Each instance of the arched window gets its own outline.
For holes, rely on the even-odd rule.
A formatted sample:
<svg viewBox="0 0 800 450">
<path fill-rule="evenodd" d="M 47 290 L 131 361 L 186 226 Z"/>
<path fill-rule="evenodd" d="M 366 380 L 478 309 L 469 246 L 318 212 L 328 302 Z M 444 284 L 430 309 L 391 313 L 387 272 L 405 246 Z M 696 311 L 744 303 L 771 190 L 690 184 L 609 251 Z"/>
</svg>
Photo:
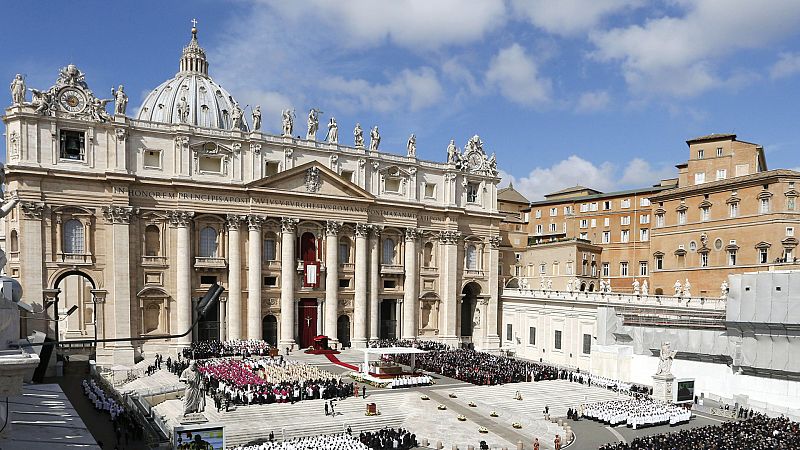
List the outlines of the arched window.
<svg viewBox="0 0 800 450">
<path fill-rule="evenodd" d="M 477 266 L 477 251 L 475 245 L 469 244 L 466 249 L 466 264 L 468 270 L 476 270 Z"/>
<path fill-rule="evenodd" d="M 18 234 L 16 230 L 12 230 L 10 234 L 10 251 L 13 252 L 18 252 L 19 250 L 18 238 Z"/>
<path fill-rule="evenodd" d="M 71 219 L 64 223 L 64 253 L 71 254 L 84 254 L 85 245 L 84 226 L 78 219 Z"/>
<path fill-rule="evenodd" d="M 345 264 L 350 262 L 350 250 L 351 248 L 350 239 L 346 237 L 342 237 L 339 241 L 338 256 L 339 264 Z"/>
<path fill-rule="evenodd" d="M 390 238 L 386 238 L 383 243 L 383 264 L 393 264 L 395 259 L 395 242 Z"/>
<path fill-rule="evenodd" d="M 424 267 L 433 267 L 435 266 L 433 258 L 433 242 L 426 242 L 423 248 L 423 263 Z"/>
<path fill-rule="evenodd" d="M 216 257 L 217 251 L 217 232 L 214 228 L 210 227 L 206 227 L 201 230 L 200 235 L 200 240 L 199 257 Z"/>
<path fill-rule="evenodd" d="M 150 224 L 145 229 L 145 256 L 159 256 L 161 248 L 160 241 L 160 230 L 158 226 Z"/>
</svg>

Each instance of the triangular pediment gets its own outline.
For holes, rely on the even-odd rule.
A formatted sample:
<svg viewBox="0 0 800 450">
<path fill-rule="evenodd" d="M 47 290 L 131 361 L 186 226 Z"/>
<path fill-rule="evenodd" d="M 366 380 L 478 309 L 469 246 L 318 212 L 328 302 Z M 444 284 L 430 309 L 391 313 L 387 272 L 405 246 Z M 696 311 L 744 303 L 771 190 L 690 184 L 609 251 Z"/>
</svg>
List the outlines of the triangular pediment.
<svg viewBox="0 0 800 450">
<path fill-rule="evenodd" d="M 317 161 L 312 161 L 274 175 L 257 180 L 249 184 L 247 187 L 286 191 L 302 194 L 364 199 L 373 200 L 374 196 L 367 191 L 343 178 L 338 174 Z"/>
</svg>

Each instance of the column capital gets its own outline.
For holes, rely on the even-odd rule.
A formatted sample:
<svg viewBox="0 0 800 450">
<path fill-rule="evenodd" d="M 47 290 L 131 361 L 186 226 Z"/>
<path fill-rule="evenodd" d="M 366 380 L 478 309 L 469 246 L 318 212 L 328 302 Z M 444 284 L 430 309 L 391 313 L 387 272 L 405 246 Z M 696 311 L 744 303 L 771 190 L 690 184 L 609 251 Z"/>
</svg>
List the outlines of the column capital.
<svg viewBox="0 0 800 450">
<path fill-rule="evenodd" d="M 251 214 L 252 215 L 247 215 L 246 219 L 247 221 L 249 231 L 257 231 L 261 229 L 261 226 L 264 219 L 262 216 Z"/>
<path fill-rule="evenodd" d="M 361 223 L 357 223 L 355 226 L 355 236 L 358 237 L 367 237 L 369 233 L 371 227 L 367 224 Z"/>
<path fill-rule="evenodd" d="M 173 210 L 166 213 L 172 226 L 177 227 L 185 227 L 189 226 L 194 215 L 194 212 L 186 211 Z"/>
<path fill-rule="evenodd" d="M 334 221 L 328 220 L 325 225 L 325 232 L 326 236 L 337 236 L 342 226 L 342 221 Z"/>
<path fill-rule="evenodd" d="M 460 241 L 462 237 L 462 233 L 458 231 L 450 230 L 445 230 L 439 232 L 438 238 L 441 243 L 445 245 L 457 245 Z"/>
<path fill-rule="evenodd" d="M 372 236 L 376 238 L 380 238 L 381 233 L 383 232 L 384 227 L 385 226 L 376 224 L 373 224 L 369 225 Z"/>
<path fill-rule="evenodd" d="M 45 207 L 45 202 L 21 201 L 19 204 L 24 218 L 28 219 L 32 219 L 41 220 L 43 216 L 43 212 Z"/>
<path fill-rule="evenodd" d="M 57 298 L 61 291 L 61 289 L 55 288 L 53 289 L 43 289 L 42 291 L 44 298 L 44 300 L 49 301 L 55 300 Z"/>
<path fill-rule="evenodd" d="M 406 242 L 411 241 L 415 241 L 420 237 L 421 233 L 417 228 L 408 227 L 407 229 L 406 227 L 404 234 Z"/>
<path fill-rule="evenodd" d="M 240 228 L 243 221 L 245 217 L 244 215 L 228 214 L 226 217 L 226 223 L 228 228 L 232 230 Z"/>
<path fill-rule="evenodd" d="M 106 221 L 111 224 L 129 224 L 133 216 L 139 213 L 139 208 L 127 206 L 118 206 L 112 205 L 110 206 L 104 206 L 102 209 L 103 215 Z"/>
<path fill-rule="evenodd" d="M 90 290 L 91 294 L 92 294 L 94 303 L 104 303 L 106 299 L 107 294 L 107 290 L 103 289 L 94 289 Z"/>
<path fill-rule="evenodd" d="M 495 249 L 499 247 L 501 242 L 501 237 L 498 235 L 494 236 L 490 236 L 488 239 L 489 243 L 490 243 L 491 247 Z"/>
<path fill-rule="evenodd" d="M 296 232 L 297 224 L 299 223 L 299 219 L 287 217 L 281 217 L 281 228 L 282 232 L 287 233 L 291 233 Z"/>
</svg>

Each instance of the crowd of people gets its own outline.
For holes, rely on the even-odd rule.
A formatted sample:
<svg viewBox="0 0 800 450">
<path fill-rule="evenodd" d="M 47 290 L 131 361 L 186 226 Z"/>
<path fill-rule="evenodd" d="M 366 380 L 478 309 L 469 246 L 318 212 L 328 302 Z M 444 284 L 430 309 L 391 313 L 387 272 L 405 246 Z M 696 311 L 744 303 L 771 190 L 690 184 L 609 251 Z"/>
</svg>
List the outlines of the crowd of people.
<svg viewBox="0 0 800 450">
<path fill-rule="evenodd" d="M 225 341 L 213 340 L 194 342 L 188 347 L 183 349 L 182 356 L 186 359 L 205 359 L 226 357 L 239 356 L 246 358 L 253 356 L 268 356 L 271 347 L 267 342 L 262 340 L 251 339 L 249 340 L 229 340 Z"/>
<path fill-rule="evenodd" d="M 625 425 L 634 429 L 664 424 L 675 425 L 688 422 L 691 418 L 691 410 L 685 407 L 643 397 L 599 402 L 583 405 L 582 404 L 577 414 L 612 426 Z"/>
<path fill-rule="evenodd" d="M 105 391 L 92 379 L 86 380 L 85 378 L 82 382 L 83 390 L 85 394 L 93 404 L 96 410 L 101 411 L 105 411 L 109 413 L 113 422 L 124 410 L 122 406 L 113 398 L 107 395 Z"/>
<path fill-rule="evenodd" d="M 162 368 L 162 364 L 164 363 L 163 356 L 157 353 L 154 358 L 153 363 L 149 364 L 145 372 L 148 376 L 153 374 Z"/>
<path fill-rule="evenodd" d="M 141 441 L 144 435 L 144 431 L 140 424 L 131 416 L 119 402 L 109 395 L 106 392 L 94 379 L 85 379 L 81 382 L 84 393 L 94 406 L 97 411 L 102 412 L 108 412 L 111 420 L 117 444 L 126 446 L 132 441 L 136 440 Z"/>
<path fill-rule="evenodd" d="M 719 450 L 723 449 L 772 450 L 800 449 L 800 423 L 794 422 L 784 417 L 771 418 L 756 412 L 752 417 L 745 420 L 727 422 L 717 425 L 686 429 L 675 432 L 638 437 L 627 443 L 620 442 L 605 444 L 599 450 L 642 450 L 705 449 Z"/>
<path fill-rule="evenodd" d="M 345 382 L 331 372 L 296 361 L 287 361 L 283 359 L 261 358 L 238 359 L 228 358 L 219 358 L 198 363 L 198 369 L 202 377 L 201 388 L 211 395 L 218 409 L 229 404 L 243 405 L 294 402 L 310 399 L 324 399 L 343 398 L 355 395 L 354 384 Z"/>
<path fill-rule="evenodd" d="M 359 441 L 370 449 L 375 450 L 387 450 L 391 449 L 408 450 L 418 446 L 416 436 L 407 430 L 401 429 L 386 428 L 376 432 L 362 432 L 359 437 Z"/>
<path fill-rule="evenodd" d="M 432 384 L 433 380 L 430 376 L 426 375 L 421 375 L 419 376 L 407 376 L 397 377 L 391 380 L 389 387 L 393 389 L 400 388 L 422 386 L 427 386 Z"/>
<path fill-rule="evenodd" d="M 268 441 L 258 444 L 233 447 L 232 450 L 408 450 L 418 446 L 415 435 L 404 429 L 385 428 L 374 432 L 361 432 L 358 437 L 352 436 L 352 430 L 348 427 L 347 433 L 294 438 L 279 442 L 274 440 L 272 433 Z"/>
</svg>

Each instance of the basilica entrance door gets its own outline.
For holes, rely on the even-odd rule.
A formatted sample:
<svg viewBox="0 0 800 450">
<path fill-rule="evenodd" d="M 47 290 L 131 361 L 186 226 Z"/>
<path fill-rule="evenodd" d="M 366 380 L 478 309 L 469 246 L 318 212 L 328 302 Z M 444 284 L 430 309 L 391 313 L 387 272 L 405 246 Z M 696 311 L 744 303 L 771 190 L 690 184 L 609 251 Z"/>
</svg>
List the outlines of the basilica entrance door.
<svg viewBox="0 0 800 450">
<path fill-rule="evenodd" d="M 298 341 L 301 348 L 307 348 L 313 345 L 313 338 L 317 336 L 317 299 L 302 299 L 299 301 L 298 312 Z"/>
<path fill-rule="evenodd" d="M 220 334 L 219 309 L 220 307 L 224 307 L 224 303 L 218 303 L 217 308 L 211 308 L 204 316 L 199 319 L 195 336 L 197 341 L 219 340 Z M 196 303 L 200 298 L 193 300 L 195 307 L 192 311 L 196 311 Z"/>
<path fill-rule="evenodd" d="M 277 346 L 277 319 L 275 315 L 269 314 L 263 318 L 262 323 L 262 335 L 264 340 L 269 344 L 273 346 Z"/>
<path fill-rule="evenodd" d="M 337 335 L 339 340 L 343 346 L 350 347 L 350 320 L 349 316 L 345 315 L 340 315 L 337 320 Z"/>
<path fill-rule="evenodd" d="M 384 299 L 380 304 L 380 318 L 379 337 L 382 339 L 393 339 L 397 338 L 396 329 L 397 322 L 396 311 L 396 300 L 392 299 Z"/>
<path fill-rule="evenodd" d="M 474 282 L 471 282 L 464 286 L 462 293 L 462 301 L 460 315 L 460 335 L 463 337 L 472 337 L 475 326 L 480 326 L 480 316 L 476 313 L 478 296 L 481 291 L 480 285 Z"/>
</svg>

